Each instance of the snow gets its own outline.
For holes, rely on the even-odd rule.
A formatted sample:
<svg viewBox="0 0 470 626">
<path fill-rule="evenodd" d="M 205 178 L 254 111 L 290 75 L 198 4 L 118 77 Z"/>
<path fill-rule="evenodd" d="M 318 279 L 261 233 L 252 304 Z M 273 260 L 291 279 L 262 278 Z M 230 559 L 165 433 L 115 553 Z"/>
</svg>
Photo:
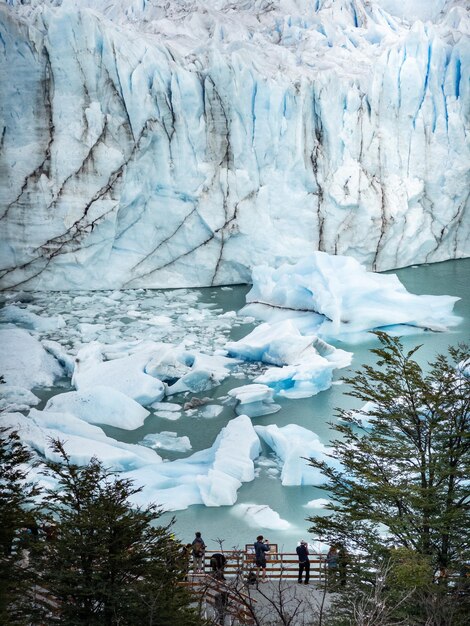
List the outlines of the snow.
<svg viewBox="0 0 470 626">
<path fill-rule="evenodd" d="M 187 287 L 247 283 L 253 266 L 293 263 L 315 249 L 353 257 L 369 269 L 382 270 L 470 255 L 468 181 L 470 157 L 467 136 L 469 99 L 470 17 L 460 0 L 301 0 L 270 3 L 257 1 L 154 0 L 150 2 L 122 0 L 11 0 L 0 4 L 2 148 L 4 175 L 0 192 L 2 223 L 0 248 L 1 288 L 55 290 Z M 143 315 L 141 327 L 163 333 L 175 322 L 172 314 Z M 88 341 L 114 331 L 92 318 L 79 329 Z M 184 323 L 199 324 L 205 313 L 183 312 Z"/>
<path fill-rule="evenodd" d="M 51 439 L 61 439 L 72 463 L 80 465 L 86 464 L 94 456 L 98 457 L 106 466 L 121 472 L 126 477 L 143 486 L 143 491 L 134 497 L 135 503 L 146 504 L 156 502 L 166 510 L 182 510 L 193 504 L 203 504 L 207 506 L 221 506 L 235 504 L 237 493 L 243 482 L 254 480 L 254 460 L 259 455 L 260 443 L 248 417 L 243 415 L 233 419 L 223 428 L 210 448 L 199 451 L 184 459 L 162 463 L 161 457 L 147 446 L 123 443 L 105 435 L 99 427 L 88 424 L 68 413 L 59 413 L 32 409 L 27 417 L 17 413 L 3 413 L 2 424 L 18 431 L 23 442 L 48 459 L 58 461 L 59 457 L 51 450 Z M 152 435 L 148 441 L 152 447 L 165 447 L 157 444 L 165 443 L 188 449 L 189 441 L 186 437 L 176 438 L 172 432 L 166 432 L 164 437 Z"/>
<path fill-rule="evenodd" d="M 136 402 L 123 393 L 111 387 L 98 385 L 84 391 L 70 392 L 56 395 L 48 401 L 44 411 L 69 413 L 80 419 L 92 424 L 104 424 L 128 430 L 133 430 L 142 426 L 149 412 Z"/>
<path fill-rule="evenodd" d="M 62 328 L 65 326 L 65 322 L 62 316 L 52 317 L 46 318 L 38 315 L 32 311 L 25 308 L 21 308 L 13 304 L 10 304 L 3 307 L 0 311 L 0 323 L 5 323 L 9 322 L 15 325 L 29 330 L 50 331 L 58 328 Z"/>
</svg>

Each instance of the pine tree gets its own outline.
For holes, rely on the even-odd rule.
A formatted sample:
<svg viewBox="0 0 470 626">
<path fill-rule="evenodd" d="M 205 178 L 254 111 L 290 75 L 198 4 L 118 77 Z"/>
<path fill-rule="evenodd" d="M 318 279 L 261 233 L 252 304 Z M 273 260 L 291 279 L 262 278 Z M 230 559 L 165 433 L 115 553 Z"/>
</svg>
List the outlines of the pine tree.
<svg viewBox="0 0 470 626">
<path fill-rule="evenodd" d="M 311 465 L 322 470 L 327 480 L 323 487 L 330 493 L 329 515 L 311 517 L 311 532 L 331 543 L 342 543 L 354 551 L 361 551 L 370 562 L 377 563 L 381 558 L 390 559 L 392 548 L 403 549 L 419 563 L 429 562 L 429 583 L 436 579 L 436 573 L 461 572 L 470 556 L 470 355 L 468 346 L 450 347 L 447 356 L 438 355 L 425 374 L 413 357 L 419 346 L 406 353 L 399 339 L 377 332 L 381 346 L 371 351 L 378 357 L 376 366 L 364 365 L 358 373 L 346 381 L 350 386 L 349 395 L 369 403 L 368 410 L 338 410 L 341 422 L 330 425 L 339 436 L 332 443 L 332 457 L 339 461 L 339 469 L 328 463 L 310 459 Z M 367 421 L 361 420 L 358 415 L 367 417 Z"/>
<path fill-rule="evenodd" d="M 184 578 L 184 564 L 178 558 L 181 545 L 173 539 L 168 526 L 155 525 L 162 512 L 154 504 L 143 508 L 132 506 L 129 499 L 141 490 L 128 480 L 117 477 L 96 459 L 92 459 L 86 466 L 78 467 L 71 463 L 61 442 L 55 441 L 53 446 L 61 462 L 48 462 L 47 471 L 57 482 L 57 487 L 48 494 L 48 507 L 57 524 L 57 536 L 51 541 L 45 543 L 42 558 L 42 585 L 55 600 L 58 609 L 47 617 L 46 624 L 60 623 L 69 626 L 91 626 L 144 625 L 163 626 L 176 624 L 191 626 L 203 623 L 190 607 L 190 599 L 185 589 L 176 584 Z"/>
<path fill-rule="evenodd" d="M 22 533 L 22 529 L 31 528 L 35 523 L 34 501 L 39 492 L 35 484 L 27 480 L 31 467 L 32 456 L 28 449 L 22 444 L 17 433 L 5 428 L 0 428 L 0 623 L 6 625 L 29 623 L 31 595 L 30 597 L 32 572 L 29 563 L 29 549 L 33 546 L 28 542 L 26 532 Z"/>
</svg>

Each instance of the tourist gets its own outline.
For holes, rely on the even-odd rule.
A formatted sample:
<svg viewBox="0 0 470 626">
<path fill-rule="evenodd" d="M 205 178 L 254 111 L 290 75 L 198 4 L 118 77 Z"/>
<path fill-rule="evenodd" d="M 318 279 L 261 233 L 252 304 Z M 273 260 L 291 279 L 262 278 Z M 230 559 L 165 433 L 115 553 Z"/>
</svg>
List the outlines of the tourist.
<svg viewBox="0 0 470 626">
<path fill-rule="evenodd" d="M 326 557 L 328 587 L 333 588 L 335 587 L 338 571 L 338 565 L 339 557 L 336 545 L 332 545 L 329 550 Z"/>
<path fill-rule="evenodd" d="M 201 532 L 197 531 L 195 534 L 195 538 L 192 543 L 193 565 L 193 569 L 195 573 L 203 573 L 204 569 L 204 562 L 205 550 L 206 546 L 201 536 Z"/>
<path fill-rule="evenodd" d="M 212 572 L 213 577 L 219 580 L 225 580 L 224 571 L 225 566 L 227 561 L 225 556 L 221 553 L 214 553 L 210 559 L 210 564 Z"/>
<path fill-rule="evenodd" d="M 308 545 L 305 540 L 301 540 L 299 545 L 296 550 L 298 556 L 299 562 L 298 583 L 302 583 L 302 575 L 305 570 L 305 584 L 309 584 L 310 568 Z"/>
<path fill-rule="evenodd" d="M 339 582 L 341 586 L 346 586 L 347 568 L 350 560 L 348 552 L 343 544 L 339 544 L 338 557 L 338 562 Z"/>
<path fill-rule="evenodd" d="M 259 535 L 254 545 L 255 555 L 255 560 L 257 568 L 257 575 L 259 581 L 259 576 L 260 568 L 262 571 L 262 582 L 266 582 L 266 552 L 270 551 L 269 541 L 268 539 L 264 540 L 263 536 Z"/>
</svg>

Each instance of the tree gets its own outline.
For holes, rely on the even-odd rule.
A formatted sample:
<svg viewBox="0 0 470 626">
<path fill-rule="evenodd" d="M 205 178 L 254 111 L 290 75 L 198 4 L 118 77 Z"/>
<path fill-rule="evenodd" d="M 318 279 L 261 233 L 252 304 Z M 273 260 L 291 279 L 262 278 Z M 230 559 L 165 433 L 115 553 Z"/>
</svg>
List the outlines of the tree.
<svg viewBox="0 0 470 626">
<path fill-rule="evenodd" d="M 41 568 L 41 585 L 47 590 L 57 606 L 56 611 L 49 612 L 50 602 L 44 604 L 44 613 L 49 613 L 46 623 L 58 623 L 67 625 L 108 626 L 144 624 L 163 626 L 177 623 L 183 626 L 195 626 L 203 623 L 190 607 L 190 598 L 186 590 L 176 584 L 184 578 L 184 565 L 178 557 L 181 545 L 173 539 L 168 526 L 154 525 L 162 513 L 154 504 L 145 508 L 133 507 L 128 499 L 140 491 L 129 480 L 118 478 L 94 458 L 83 468 L 72 464 L 60 441 L 53 441 L 53 448 L 60 458 L 60 462 L 47 462 L 47 471 L 57 482 L 57 487 L 50 491 L 47 500 L 50 513 L 57 523 L 57 536 L 44 544 Z"/>
<path fill-rule="evenodd" d="M 28 449 L 22 444 L 16 431 L 1 427 L 0 432 L 0 623 L 6 625 L 27 623 L 26 615 L 30 613 L 28 590 L 31 586 L 31 571 L 23 557 L 23 548 L 27 548 L 25 537 L 21 538 L 21 529 L 34 524 L 34 501 L 39 492 L 35 484 L 27 480 L 30 472 L 32 456 Z"/>
<path fill-rule="evenodd" d="M 371 351 L 378 357 L 376 368 L 365 364 L 358 373 L 346 381 L 350 386 L 349 395 L 369 404 L 358 411 L 338 410 L 342 423 L 330 425 L 339 437 L 332 442 L 333 452 L 331 456 L 339 462 L 339 466 L 311 459 L 309 463 L 323 472 L 327 480 L 324 486 L 334 499 L 328 507 L 331 515 L 311 517 L 312 531 L 328 542 L 340 542 L 376 560 L 382 556 L 390 558 L 390 547 L 400 547 L 427 559 L 431 566 L 431 577 L 438 572 L 458 571 L 470 554 L 470 487 L 468 481 L 470 473 L 470 353 L 467 345 L 449 348 L 447 356 L 438 355 L 426 374 L 413 357 L 419 346 L 406 353 L 399 339 L 377 331 L 381 346 Z"/>
</svg>

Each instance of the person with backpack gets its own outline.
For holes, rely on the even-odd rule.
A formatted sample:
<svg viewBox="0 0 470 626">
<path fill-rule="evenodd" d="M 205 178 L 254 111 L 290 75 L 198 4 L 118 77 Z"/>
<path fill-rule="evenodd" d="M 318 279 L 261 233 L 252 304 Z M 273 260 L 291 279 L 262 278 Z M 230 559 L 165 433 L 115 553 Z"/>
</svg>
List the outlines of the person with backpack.
<svg viewBox="0 0 470 626">
<path fill-rule="evenodd" d="M 205 550 L 206 546 L 201 536 L 201 532 L 197 531 L 195 534 L 195 538 L 192 543 L 193 565 L 193 569 L 194 573 L 204 573 L 204 562 Z"/>
<path fill-rule="evenodd" d="M 266 582 L 266 552 L 270 551 L 269 541 L 264 539 L 262 535 L 259 535 L 254 545 L 255 557 L 255 561 L 257 569 L 258 579 L 259 581 L 259 577 L 260 569 L 262 572 L 262 577 L 261 582 Z"/>
</svg>

